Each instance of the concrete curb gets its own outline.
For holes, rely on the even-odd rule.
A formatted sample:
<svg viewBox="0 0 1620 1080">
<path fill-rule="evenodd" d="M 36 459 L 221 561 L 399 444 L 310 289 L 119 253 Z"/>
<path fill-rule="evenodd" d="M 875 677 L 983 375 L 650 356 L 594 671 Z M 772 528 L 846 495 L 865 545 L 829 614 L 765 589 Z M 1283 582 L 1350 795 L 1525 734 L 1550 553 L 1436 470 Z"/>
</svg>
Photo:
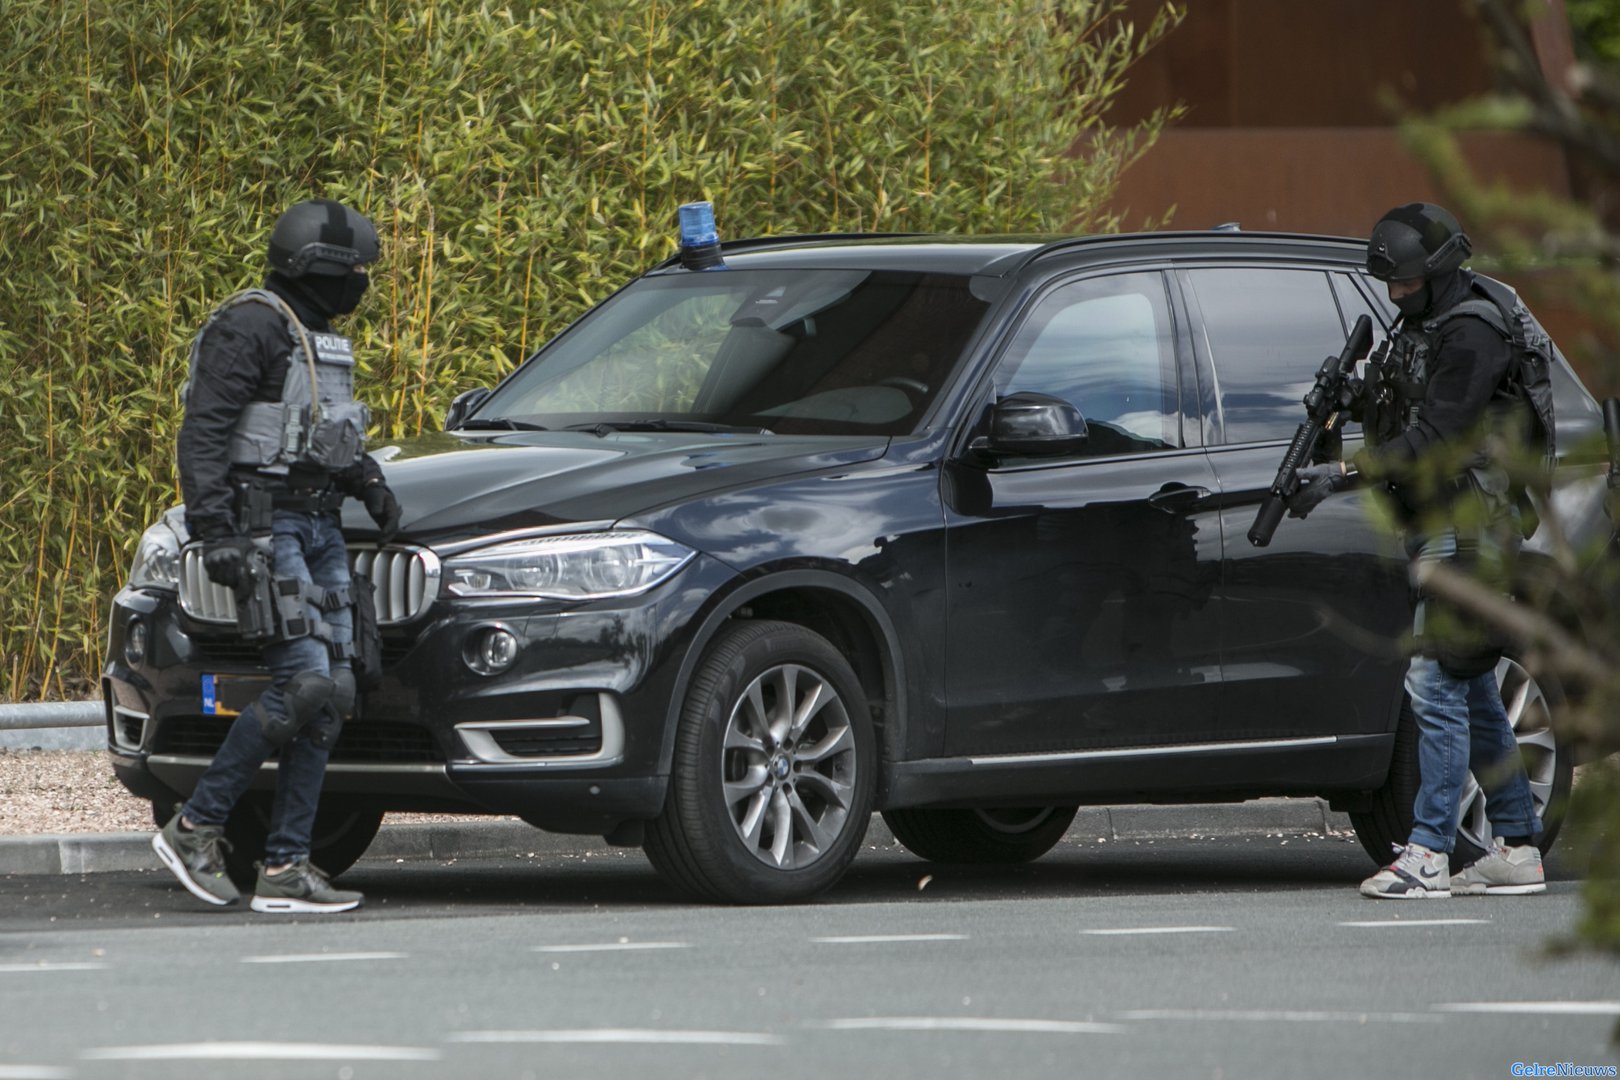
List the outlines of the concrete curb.
<svg viewBox="0 0 1620 1080">
<path fill-rule="evenodd" d="M 1330 811 L 1323 800 L 1270 798 L 1235 804 L 1163 806 L 1139 805 L 1082 808 L 1070 830 L 1071 837 L 1111 841 L 1251 836 L 1329 835 L 1350 829 L 1348 816 Z M 530 854 L 551 856 L 612 850 L 600 837 L 548 833 L 514 820 L 474 820 L 464 823 L 390 824 L 380 831 L 364 858 L 368 861 L 432 860 Z M 151 832 L 0 837 L 0 875 L 54 875 L 162 869 L 151 847 Z M 887 847 L 896 843 L 880 817 L 874 815 L 866 840 L 868 847 Z"/>
</svg>

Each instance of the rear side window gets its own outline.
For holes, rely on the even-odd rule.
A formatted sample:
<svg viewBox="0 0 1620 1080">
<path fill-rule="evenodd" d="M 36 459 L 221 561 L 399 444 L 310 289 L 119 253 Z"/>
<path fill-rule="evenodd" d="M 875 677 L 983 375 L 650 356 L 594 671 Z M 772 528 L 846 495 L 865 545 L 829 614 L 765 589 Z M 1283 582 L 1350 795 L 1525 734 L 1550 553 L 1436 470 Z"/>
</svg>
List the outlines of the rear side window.
<svg viewBox="0 0 1620 1080">
<path fill-rule="evenodd" d="M 1018 332 L 996 372 L 995 385 L 999 397 L 1029 390 L 1065 399 L 1081 410 L 1091 432 L 1085 457 L 1171 449 L 1179 446 L 1179 410 L 1173 330 L 1163 280 L 1159 273 L 1135 273 L 1088 279 L 1061 286 L 1040 300 Z"/>
<path fill-rule="evenodd" d="M 1289 439 L 1305 417 L 1302 402 L 1324 357 L 1342 349 L 1346 335 L 1327 272 L 1276 268 L 1210 268 L 1190 271 L 1214 370 L 1226 444 Z"/>
</svg>

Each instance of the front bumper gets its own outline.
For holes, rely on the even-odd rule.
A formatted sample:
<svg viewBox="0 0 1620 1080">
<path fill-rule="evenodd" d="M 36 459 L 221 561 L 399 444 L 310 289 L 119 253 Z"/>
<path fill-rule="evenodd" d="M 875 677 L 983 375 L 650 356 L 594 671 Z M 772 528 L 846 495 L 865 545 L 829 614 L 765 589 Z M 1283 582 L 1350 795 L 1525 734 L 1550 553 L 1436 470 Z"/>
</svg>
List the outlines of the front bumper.
<svg viewBox="0 0 1620 1080">
<path fill-rule="evenodd" d="M 327 770 L 324 795 L 384 809 L 511 814 L 556 832 L 607 833 L 626 820 L 649 820 L 662 810 L 668 775 L 661 753 L 680 663 L 699 619 L 701 604 L 731 572 L 701 557 L 655 591 L 626 600 L 568 607 L 547 601 L 438 602 L 411 625 L 384 631 L 384 678 L 344 728 Z M 205 705 L 204 675 L 237 687 L 237 703 L 258 692 L 248 680 L 267 678 L 256 649 L 239 643 L 231 630 L 196 622 L 180 610 L 173 595 L 125 589 L 113 600 L 108 658 L 103 674 L 108 743 L 116 775 L 133 794 L 164 803 L 189 794 L 223 739 L 233 717 Z M 480 635 L 496 627 L 514 635 L 520 645 L 514 665 L 499 675 L 480 676 L 462 659 Z M 145 650 L 132 654 L 127 645 L 134 625 L 144 624 Z M 262 769 L 256 787 L 274 788 L 275 761 Z"/>
</svg>

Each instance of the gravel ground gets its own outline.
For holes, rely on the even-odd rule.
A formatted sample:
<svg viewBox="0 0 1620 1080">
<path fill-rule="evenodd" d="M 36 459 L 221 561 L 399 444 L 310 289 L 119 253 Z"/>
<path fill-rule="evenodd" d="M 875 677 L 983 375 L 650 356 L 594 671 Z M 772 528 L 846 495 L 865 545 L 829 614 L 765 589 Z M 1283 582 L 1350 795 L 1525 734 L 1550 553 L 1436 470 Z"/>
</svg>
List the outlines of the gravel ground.
<svg viewBox="0 0 1620 1080">
<path fill-rule="evenodd" d="M 101 751 L 61 751 L 0 749 L 0 836 L 15 835 L 134 831 L 151 831 L 155 828 L 149 803 L 128 794 L 114 776 L 106 754 Z M 466 820 L 456 815 L 389 814 L 384 822 L 424 822 Z"/>
</svg>

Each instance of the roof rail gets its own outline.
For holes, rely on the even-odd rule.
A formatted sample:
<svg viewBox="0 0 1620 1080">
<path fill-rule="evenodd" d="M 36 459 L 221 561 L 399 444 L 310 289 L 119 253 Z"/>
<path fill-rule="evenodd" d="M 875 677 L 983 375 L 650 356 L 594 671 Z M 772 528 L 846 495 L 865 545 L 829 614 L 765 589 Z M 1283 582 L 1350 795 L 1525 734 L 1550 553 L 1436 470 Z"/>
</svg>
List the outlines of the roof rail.
<svg viewBox="0 0 1620 1080">
<path fill-rule="evenodd" d="M 912 232 L 834 232 L 809 234 L 785 234 L 745 238 L 724 241 L 720 244 L 722 253 L 810 242 L 847 241 L 914 238 L 933 235 L 928 233 Z M 675 254 L 655 265 L 654 269 L 660 269 L 679 264 L 679 255 Z"/>
<path fill-rule="evenodd" d="M 1039 258 L 1102 243 L 1116 243 L 1122 241 L 1144 243 L 1167 242 L 1194 237 L 1207 238 L 1212 230 L 1175 230 L 1156 232 L 1094 234 L 1053 240 L 1030 252 L 1020 265 L 1024 265 Z M 1365 238 L 1319 234 L 1279 232 L 1241 232 L 1223 234 L 1247 242 L 1282 241 L 1333 241 L 1365 245 Z"/>
</svg>

